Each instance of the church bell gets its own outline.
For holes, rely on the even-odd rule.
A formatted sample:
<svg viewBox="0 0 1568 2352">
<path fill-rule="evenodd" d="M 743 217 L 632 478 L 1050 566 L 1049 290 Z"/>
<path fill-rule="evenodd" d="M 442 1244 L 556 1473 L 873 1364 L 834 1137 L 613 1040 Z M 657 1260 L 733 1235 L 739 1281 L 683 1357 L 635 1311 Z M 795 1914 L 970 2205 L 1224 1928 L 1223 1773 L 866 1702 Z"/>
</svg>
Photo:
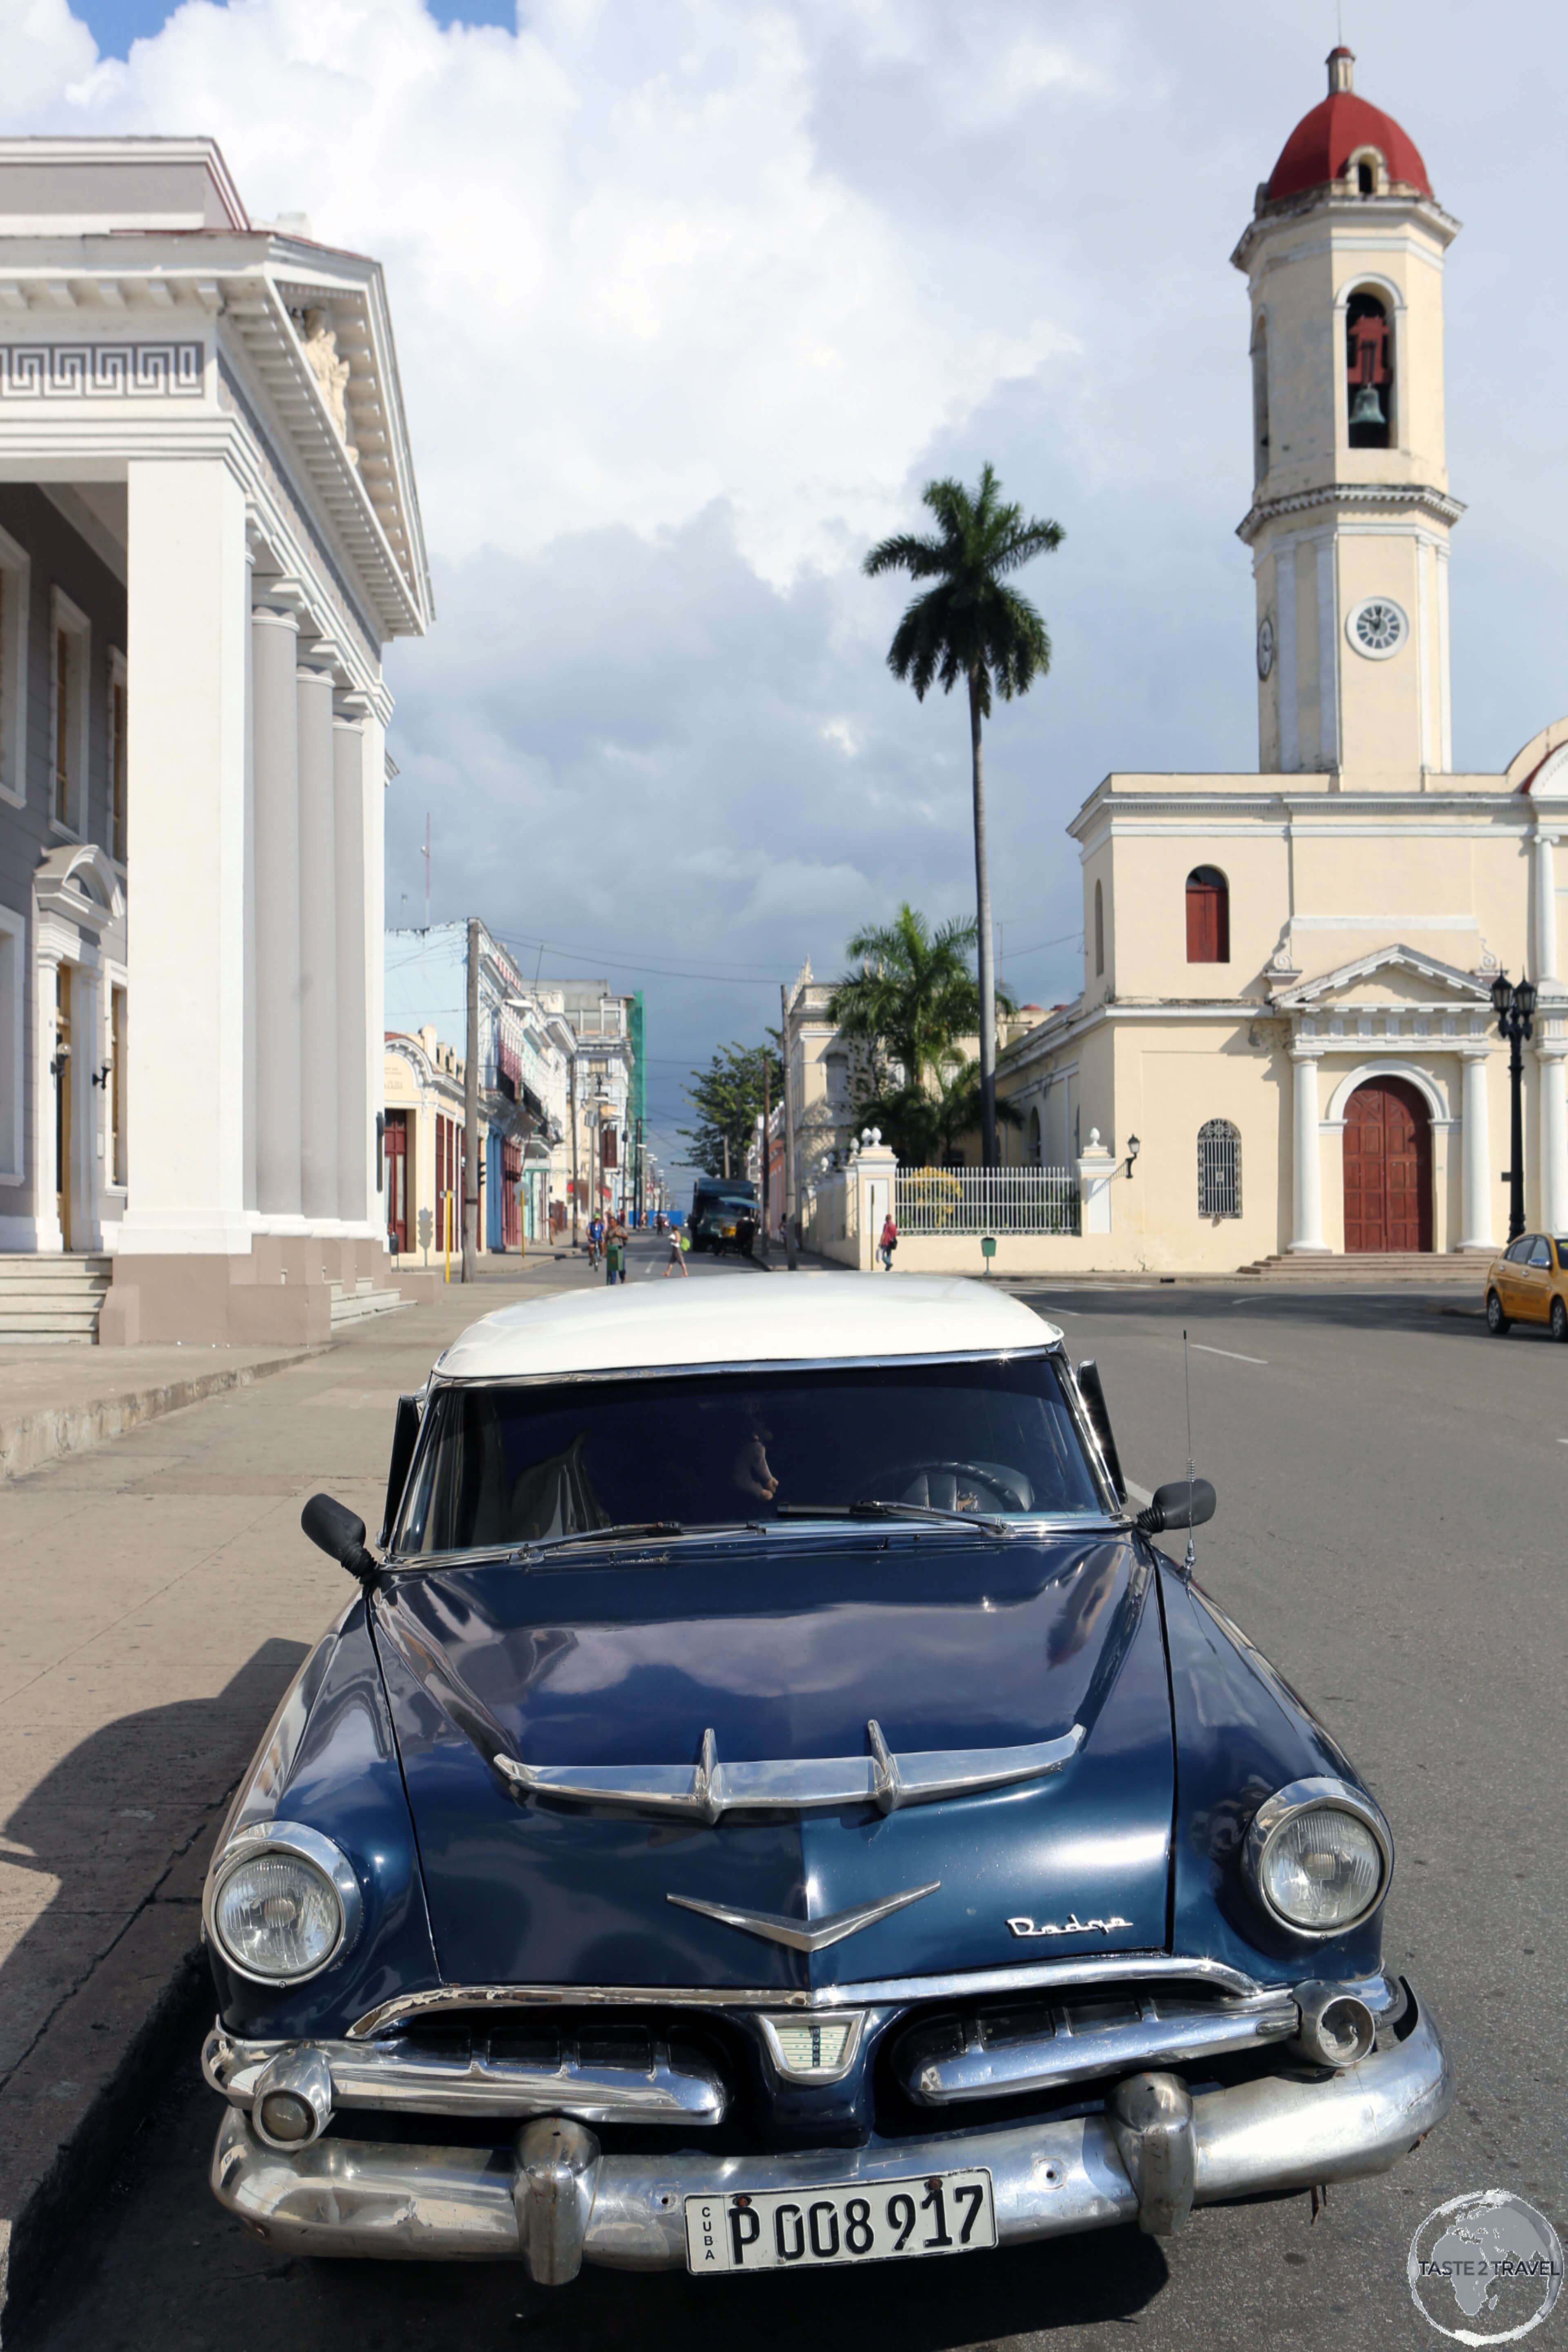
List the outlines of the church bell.
<svg viewBox="0 0 1568 2352">
<path fill-rule="evenodd" d="M 1364 383 L 1357 389 L 1352 407 L 1349 420 L 1352 425 L 1361 424 L 1385 425 L 1387 420 L 1380 400 L 1378 389 L 1374 383 Z"/>
</svg>

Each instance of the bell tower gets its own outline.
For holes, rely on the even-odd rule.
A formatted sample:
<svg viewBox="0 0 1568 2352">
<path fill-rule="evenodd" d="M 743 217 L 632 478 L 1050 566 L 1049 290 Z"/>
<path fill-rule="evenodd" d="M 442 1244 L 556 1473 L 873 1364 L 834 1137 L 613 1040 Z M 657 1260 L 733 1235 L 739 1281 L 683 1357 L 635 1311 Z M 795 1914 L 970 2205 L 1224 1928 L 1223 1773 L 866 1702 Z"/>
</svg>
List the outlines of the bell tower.
<svg viewBox="0 0 1568 2352">
<path fill-rule="evenodd" d="M 1398 124 L 1353 91 L 1353 55 L 1341 46 L 1328 58 L 1329 95 L 1305 116 L 1286 143 L 1232 258 L 1249 281 L 1255 476 L 1253 504 L 1238 532 L 1254 551 L 1260 771 L 1328 772 L 1338 789 L 1421 789 L 1423 777 L 1450 769 L 1447 569 L 1449 531 L 1464 509 L 1447 492 L 1443 376 L 1443 267 L 1458 224 L 1435 201 L 1419 151 Z"/>
</svg>

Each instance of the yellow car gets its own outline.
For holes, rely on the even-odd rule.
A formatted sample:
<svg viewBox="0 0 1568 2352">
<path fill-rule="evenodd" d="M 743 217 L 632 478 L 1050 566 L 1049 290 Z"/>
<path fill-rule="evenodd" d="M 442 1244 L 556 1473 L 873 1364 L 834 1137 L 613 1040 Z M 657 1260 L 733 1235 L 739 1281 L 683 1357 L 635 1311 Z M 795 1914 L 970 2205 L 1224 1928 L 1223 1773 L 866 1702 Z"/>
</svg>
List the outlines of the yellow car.
<svg viewBox="0 0 1568 2352">
<path fill-rule="evenodd" d="M 1568 1342 L 1568 1242 L 1540 1234 L 1524 1234 L 1491 1263 L 1486 1280 L 1485 1308 L 1489 1331 L 1499 1336 L 1506 1334 L 1514 1319 L 1549 1325 L 1552 1339 Z"/>
</svg>

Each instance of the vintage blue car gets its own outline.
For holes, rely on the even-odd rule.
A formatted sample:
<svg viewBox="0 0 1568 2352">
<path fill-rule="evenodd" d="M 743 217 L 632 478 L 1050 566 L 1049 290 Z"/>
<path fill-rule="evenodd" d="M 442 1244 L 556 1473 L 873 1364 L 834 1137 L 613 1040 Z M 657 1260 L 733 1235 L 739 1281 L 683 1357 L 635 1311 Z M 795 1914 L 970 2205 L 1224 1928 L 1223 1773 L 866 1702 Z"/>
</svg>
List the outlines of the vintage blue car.
<svg viewBox="0 0 1568 2352">
<path fill-rule="evenodd" d="M 491 1314 L 455 1343 L 398 1413 L 379 1559 L 343 1507 L 317 1496 L 304 1522 L 358 1586 L 281 1706 L 223 1832 L 205 1887 L 205 1922 L 220 2011 L 203 2063 L 226 2105 L 210 2174 L 218 2200 L 279 2248 L 305 2255 L 521 2259 L 536 2282 L 564 2283 L 587 2263 L 720 2273 L 948 2255 L 1122 2222 L 1173 2232 L 1193 2206 L 1381 2172 L 1418 2143 L 1448 2106 L 1449 2074 L 1433 2015 L 1383 1962 L 1380 1928 L 1394 1857 L 1384 1817 L 1327 1730 L 1152 1536 L 1209 1517 L 1214 1493 L 1188 1474 L 1132 1517 L 1098 1374 L 1023 1304 L 976 1283 L 804 1274 L 561 1297 Z"/>
</svg>

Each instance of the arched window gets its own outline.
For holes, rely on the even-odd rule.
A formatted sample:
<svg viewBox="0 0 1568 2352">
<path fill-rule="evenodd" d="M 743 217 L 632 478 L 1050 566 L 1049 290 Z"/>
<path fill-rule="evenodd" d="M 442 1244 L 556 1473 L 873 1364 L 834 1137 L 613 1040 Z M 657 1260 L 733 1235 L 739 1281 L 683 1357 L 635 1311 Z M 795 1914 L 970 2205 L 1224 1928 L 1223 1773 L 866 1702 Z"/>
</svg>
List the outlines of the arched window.
<svg viewBox="0 0 1568 2352">
<path fill-rule="evenodd" d="M 1350 446 L 1353 447 L 1387 447 L 1393 446 L 1394 396 L 1394 343 L 1391 323 L 1384 301 L 1368 291 L 1352 294 L 1347 307 L 1347 367 L 1346 392 Z"/>
<path fill-rule="evenodd" d="M 1198 1134 L 1198 1213 L 1201 1218 L 1239 1218 L 1242 1213 L 1240 1135 L 1238 1129 L 1226 1119 L 1217 1118 L 1205 1122 Z"/>
<path fill-rule="evenodd" d="M 1364 160 L 1357 163 L 1356 170 L 1358 194 L 1363 196 L 1370 196 L 1375 193 L 1375 175 L 1373 167 L 1371 163 Z"/>
<path fill-rule="evenodd" d="M 1200 866 L 1188 875 L 1185 889 L 1187 954 L 1188 963 L 1227 963 L 1230 960 L 1228 908 L 1228 887 L 1226 877 L 1216 867 Z"/>
<path fill-rule="evenodd" d="M 1095 971 L 1097 976 L 1102 975 L 1105 968 L 1104 944 L 1103 894 L 1101 882 L 1097 879 L 1094 889 L 1094 939 Z"/>
<path fill-rule="evenodd" d="M 1269 423 L 1267 324 L 1261 317 L 1258 322 L 1251 350 L 1255 446 L 1255 481 L 1261 481 L 1268 470 L 1269 460 Z"/>
</svg>

